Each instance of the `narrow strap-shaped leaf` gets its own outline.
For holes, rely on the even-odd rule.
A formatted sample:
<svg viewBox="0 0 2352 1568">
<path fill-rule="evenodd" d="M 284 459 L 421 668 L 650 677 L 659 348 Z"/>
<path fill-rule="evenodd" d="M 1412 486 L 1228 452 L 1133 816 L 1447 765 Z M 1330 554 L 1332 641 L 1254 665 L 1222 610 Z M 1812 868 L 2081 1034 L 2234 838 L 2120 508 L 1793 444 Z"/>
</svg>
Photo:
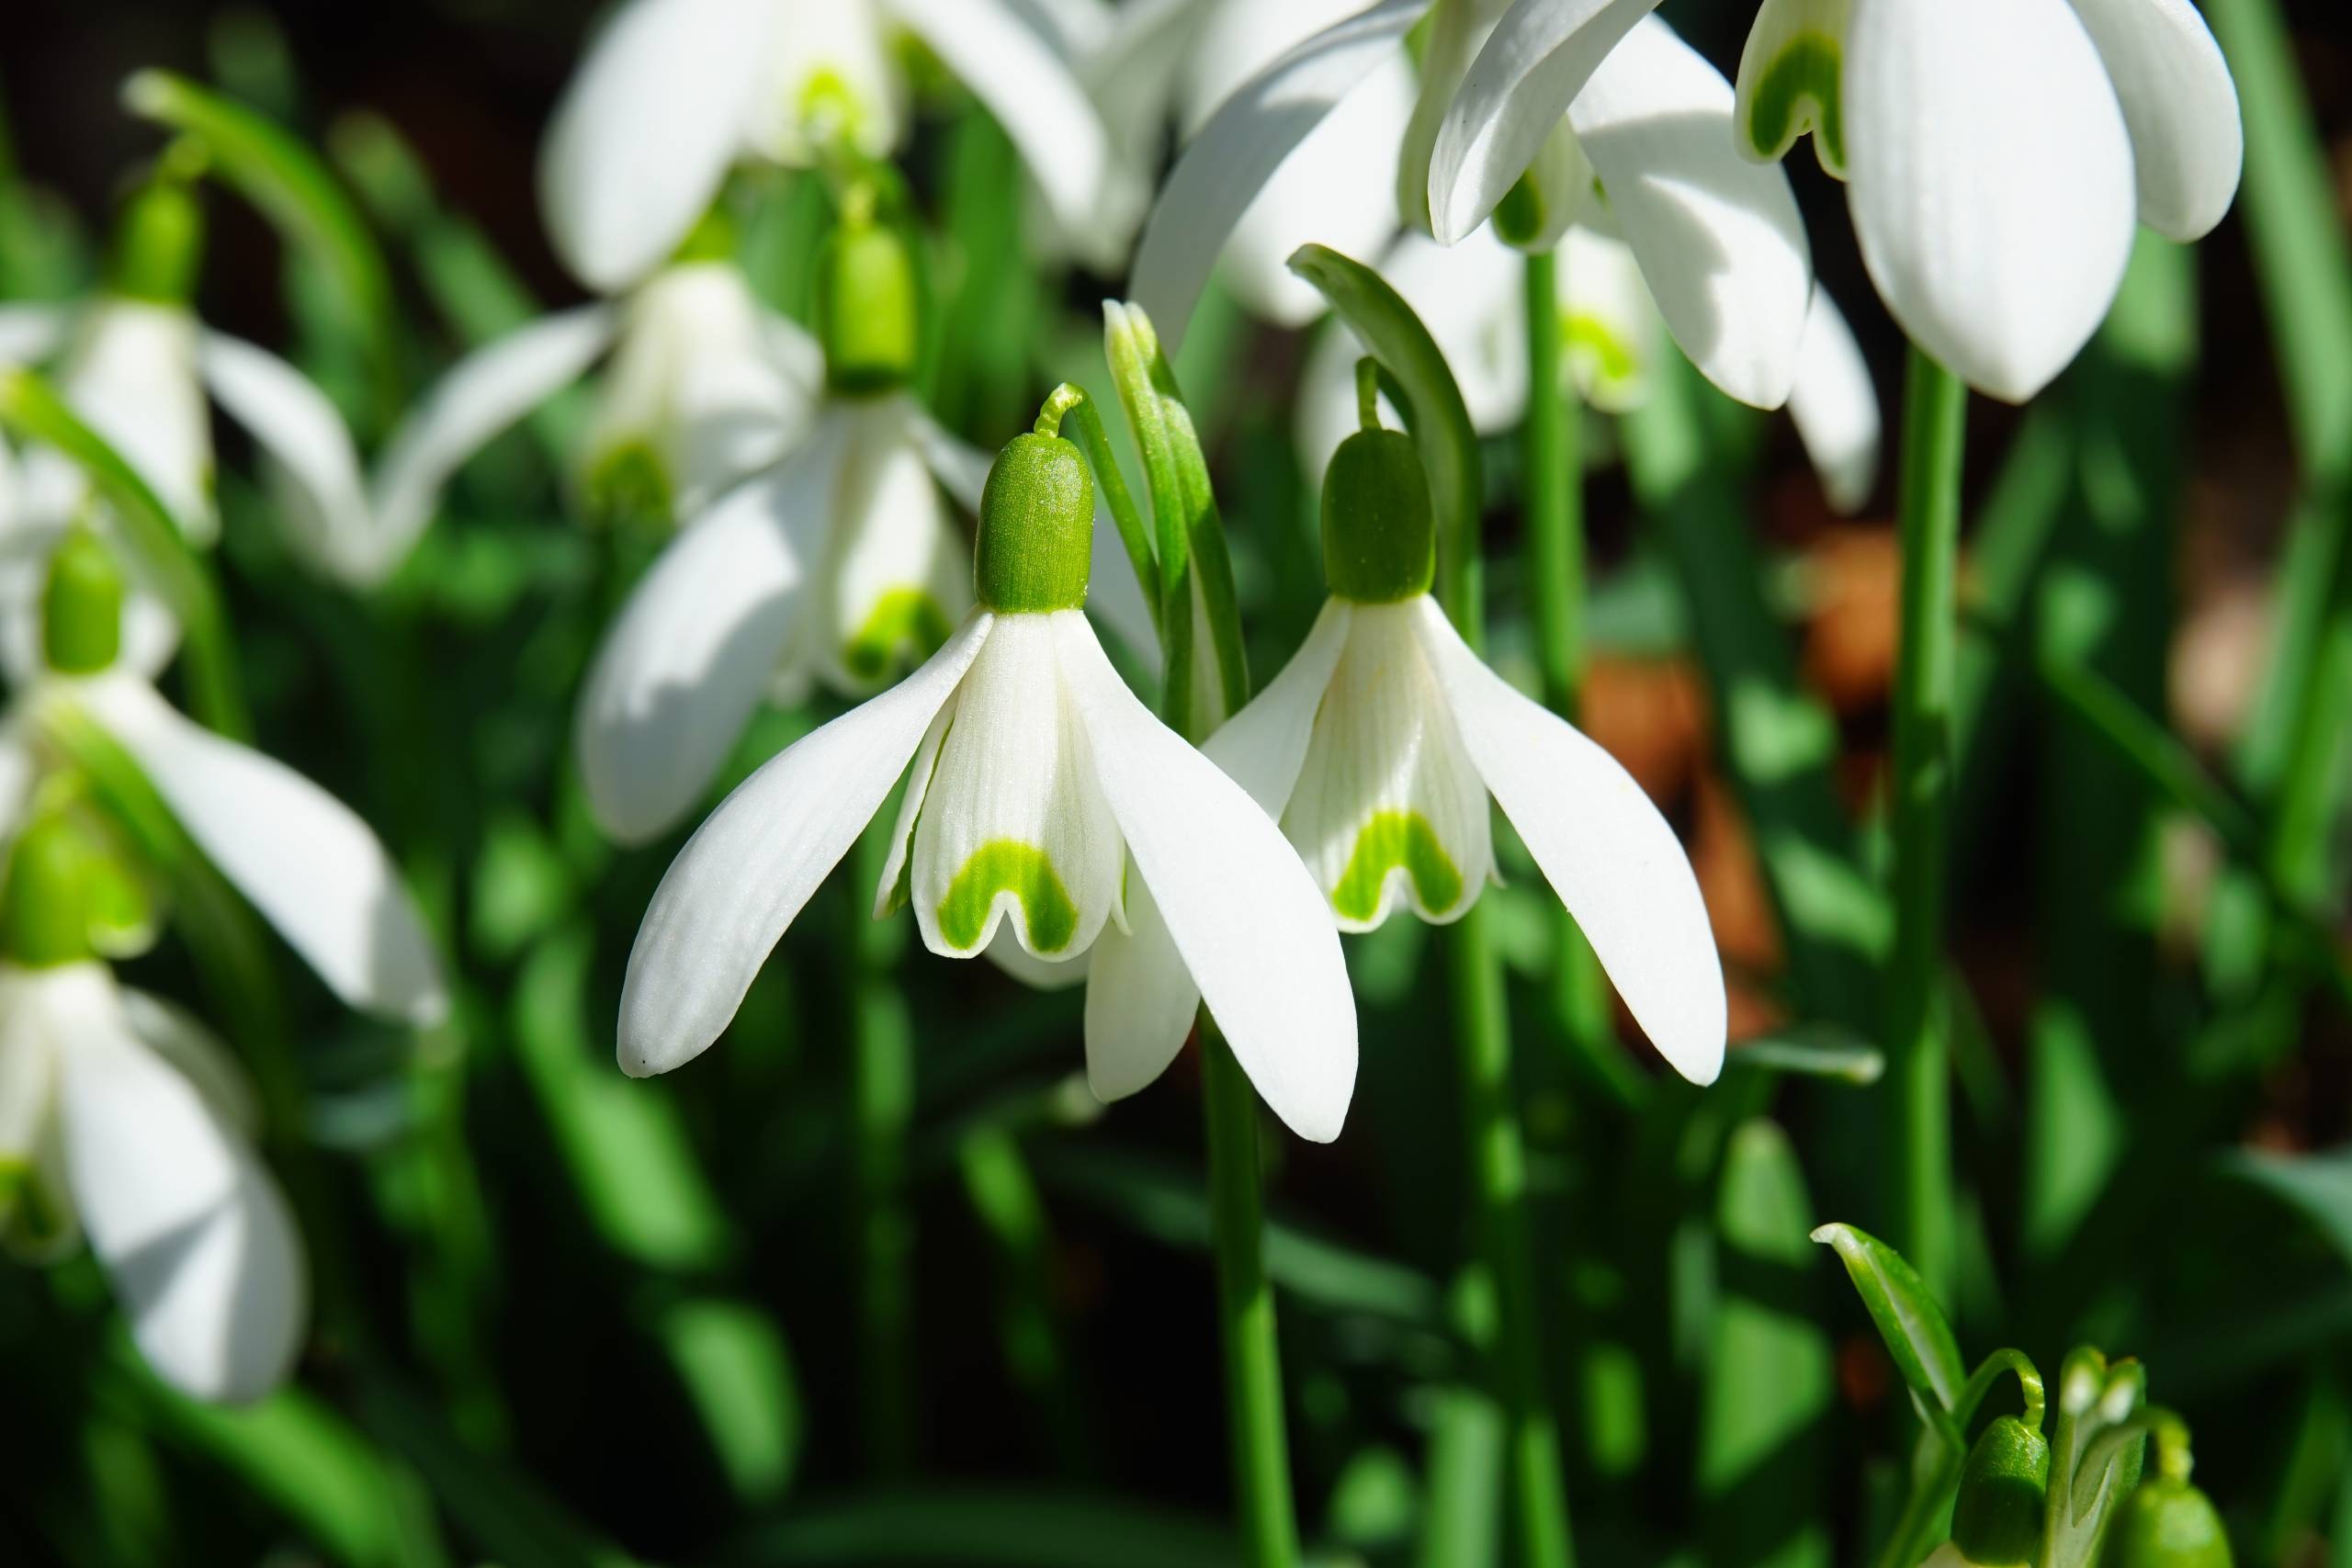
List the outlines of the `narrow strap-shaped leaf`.
<svg viewBox="0 0 2352 1568">
<path fill-rule="evenodd" d="M 1942 1311 L 1910 1264 L 1892 1247 L 1853 1226 L 1833 1223 L 1812 1232 L 1813 1240 L 1835 1247 L 1906 1383 L 1941 1412 L 1953 1411 L 1962 1393 L 1967 1377 L 1954 1335 Z"/>
</svg>

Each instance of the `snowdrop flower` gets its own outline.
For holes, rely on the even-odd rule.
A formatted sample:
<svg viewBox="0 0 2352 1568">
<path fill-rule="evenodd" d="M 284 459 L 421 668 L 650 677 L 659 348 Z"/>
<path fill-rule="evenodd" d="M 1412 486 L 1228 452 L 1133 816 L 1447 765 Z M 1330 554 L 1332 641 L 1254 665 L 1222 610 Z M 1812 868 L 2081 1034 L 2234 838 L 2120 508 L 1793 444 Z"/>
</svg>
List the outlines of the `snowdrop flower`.
<svg viewBox="0 0 2352 1568">
<path fill-rule="evenodd" d="M 174 178 L 149 182 L 126 206 L 103 292 L 80 305 L 0 305 L 0 367 L 55 362 L 60 393 L 76 415 L 118 451 L 162 501 L 193 543 L 210 545 L 219 533 L 209 406 L 216 405 L 248 431 L 267 459 L 291 545 L 314 564 L 332 567 L 345 541 L 364 538 L 370 529 L 359 461 L 345 421 L 325 395 L 296 368 L 254 344 L 204 327 L 188 305 L 201 248 L 201 220 L 193 195 Z M 38 449 L 26 454 L 6 568 L 0 568 L 0 604 L 20 606 L 38 592 L 46 547 L 85 515 L 104 515 L 87 475 L 59 453 Z M 130 659 L 141 670 L 158 671 L 176 642 L 177 627 L 151 595 L 134 599 Z M 30 624 L 13 611 L 4 617 L 11 626 Z"/>
<path fill-rule="evenodd" d="M 1427 325 L 1456 375 L 1474 424 L 1481 435 L 1502 435 L 1519 427 L 1527 400 L 1527 356 L 1520 256 L 1487 230 L 1450 248 L 1408 233 L 1391 250 L 1379 270 Z M 1558 307 L 1565 367 L 1583 402 L 1606 413 L 1624 413 L 1643 405 L 1652 393 L 1660 353 L 1669 352 L 1660 316 L 1634 256 L 1623 243 L 1577 225 L 1559 242 Z M 1787 407 L 1833 507 L 1849 514 L 1867 502 L 1876 481 L 1883 434 L 1876 389 L 1849 326 L 1826 292 L 1816 288 Z M 1335 321 L 1311 349 L 1300 390 L 1297 437 L 1303 463 L 1320 472 L 1359 423 L 1354 365 L 1363 350 L 1351 331 Z"/>
<path fill-rule="evenodd" d="M 1514 243 L 1548 248 L 1577 220 L 1624 240 L 1673 336 L 1701 370 L 1730 395 L 1759 407 L 1778 407 L 1790 395 L 1812 293 L 1810 250 L 1786 177 L 1740 161 L 1726 150 L 1735 96 L 1730 83 L 1649 12 L 1650 0 L 1436 0 L 1418 103 L 1399 145 L 1396 182 L 1404 223 L 1451 245 L 1475 232 L 1518 186 L 1525 196 L 1504 213 Z M 1384 0 L 1298 44 L 1233 94 L 1188 147 L 1169 179 L 1141 243 L 1132 289 L 1173 344 L 1226 239 L 1257 194 L 1317 124 L 1356 95 L 1408 29 L 1432 10 L 1431 0 Z"/>
<path fill-rule="evenodd" d="M 1297 654 L 1262 692 L 1209 739 L 1204 750 L 1263 807 L 1306 864 L 1342 930 L 1373 931 L 1401 905 L 1432 923 L 1459 919 L 1496 875 L 1487 804 L 1492 795 L 1588 938 L 1634 1016 L 1668 1061 L 1692 1082 L 1712 1083 L 1721 1069 L 1727 1031 L 1723 974 L 1695 874 L 1674 832 L 1639 785 L 1601 747 L 1497 676 L 1460 637 L 1432 596 L 1434 536 L 1426 478 L 1409 438 L 1377 427 L 1367 388 L 1361 429 L 1334 456 L 1323 490 L 1325 557 L 1331 596 Z M 1181 1043 L 1193 997 L 1181 942 L 1171 945 L 1130 897 L 1131 940 L 1097 954 L 1091 984 L 1144 999 L 1116 1019 L 1136 1061 L 1163 1060 Z"/>
<path fill-rule="evenodd" d="M 1736 144 L 1746 157 L 1776 160 L 1810 130 L 1822 166 L 1848 180 L 1849 205 L 1865 263 L 1890 311 L 1921 348 L 1980 390 L 2016 402 L 2032 397 L 2071 361 L 2104 317 L 2120 285 L 2137 221 L 2182 243 L 2208 233 L 2231 206 L 2241 172 L 2243 139 L 2234 85 L 2220 50 L 2190 0 L 1981 0 L 1958 6 L 1935 0 L 1763 0 L 1740 63 Z"/>
<path fill-rule="evenodd" d="M 119 660 L 122 585 L 107 547 L 91 529 L 68 533 L 52 557 L 44 592 L 33 612 L 40 630 L 40 664 L 6 666 L 17 698 L 0 723 L 0 837 L 22 820 L 59 749 L 53 738 L 61 726 L 93 723 L 136 761 L 194 843 L 343 1000 L 361 1010 L 425 1028 L 447 1016 L 447 1000 L 434 948 L 390 860 L 369 829 L 344 805 L 279 761 L 199 727 L 171 707 L 143 672 Z"/>
<path fill-rule="evenodd" d="M 37 1261 L 61 1256 L 84 1234 L 107 1272 L 141 1354 L 167 1382 L 195 1398 L 240 1402 L 259 1398 L 282 1381 L 299 1347 L 307 1313 L 307 1273 L 300 1241 L 286 1200 L 250 1146 L 255 1119 L 251 1092 L 232 1058 L 196 1020 L 157 998 L 119 987 L 106 964 L 85 956 L 49 963 L 0 958 L 0 1216 L 12 1248 Z M 27 837 L 11 869 L 11 900 L 27 897 L 43 835 Z"/>
<path fill-rule="evenodd" d="M 730 795 L 688 842 L 656 893 L 631 954 L 621 1003 L 618 1060 L 632 1076 L 672 1070 L 699 1054 L 724 1030 L 771 948 L 906 773 L 909 780 L 875 903 L 877 916 L 910 902 L 924 945 L 945 957 L 971 957 L 1007 939 L 1033 958 L 1061 965 L 1101 953 L 1146 919 L 1173 946 L 1262 1098 L 1297 1134 L 1320 1142 L 1337 1136 L 1352 1089 L 1357 1056 L 1354 1010 L 1335 931 L 1314 883 L 1260 807 L 1128 693 L 1084 616 L 1093 526 L 1093 482 L 1077 448 L 1051 433 L 1051 415 L 1001 454 L 988 479 L 976 555 L 976 607 L 938 653 L 903 682 L 783 752 Z M 1128 1018 L 1163 1009 L 1096 963 L 1088 984 L 1087 1045 L 1091 1083 L 1104 1099 L 1138 1090 L 1159 1075 L 1176 1047 L 1145 1055 Z"/>
<path fill-rule="evenodd" d="M 590 288 L 611 294 L 639 280 L 672 254 L 717 194 L 730 164 L 745 154 L 795 166 L 809 166 L 834 145 L 873 161 L 886 158 L 904 138 L 910 89 L 895 51 L 897 29 L 910 29 L 983 102 L 1019 147 L 1059 221 L 1072 232 L 1088 229 L 1108 164 L 1104 130 L 1066 62 L 1010 0 L 628 0 L 598 38 L 555 113 L 542 153 L 539 184 L 543 209 L 560 256 Z"/>
<path fill-rule="evenodd" d="M 360 575 L 378 581 L 403 560 L 433 516 L 447 479 L 484 445 L 603 360 L 605 367 L 577 474 L 592 511 L 668 519 L 695 516 L 731 485 L 782 458 L 808 434 L 823 378 L 822 354 L 805 330 L 759 301 L 736 262 L 725 223 L 713 214 L 674 260 L 621 298 L 548 315 L 479 349 L 450 370 L 394 434 L 377 468 L 371 499 L 375 525 Z"/>
</svg>

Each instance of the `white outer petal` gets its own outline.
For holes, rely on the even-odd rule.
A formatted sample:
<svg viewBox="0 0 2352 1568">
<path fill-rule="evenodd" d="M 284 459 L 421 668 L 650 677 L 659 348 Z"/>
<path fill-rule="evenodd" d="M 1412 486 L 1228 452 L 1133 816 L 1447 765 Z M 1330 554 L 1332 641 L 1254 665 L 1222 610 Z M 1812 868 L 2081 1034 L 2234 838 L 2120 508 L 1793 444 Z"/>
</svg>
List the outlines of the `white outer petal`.
<svg viewBox="0 0 2352 1568">
<path fill-rule="evenodd" d="M 2135 229 L 2135 167 L 2123 118 L 2099 56 L 2067 0 L 1871 0 L 1857 7 L 1843 74 L 1849 205 L 1864 261 L 1889 310 L 1919 347 L 1979 390 L 2013 402 L 2030 399 L 2068 365 L 2102 320 L 2121 282 Z"/>
<path fill-rule="evenodd" d="M 1832 508 L 1849 516 L 1861 510 L 1875 487 L 1883 444 L 1883 425 L 1876 387 L 1849 325 L 1826 290 L 1816 288 L 1788 409 Z"/>
<path fill-rule="evenodd" d="M 23 821 L 40 774 L 39 765 L 22 725 L 13 713 L 0 715 L 0 844 L 10 840 Z"/>
<path fill-rule="evenodd" d="M 1335 596 L 1328 599 L 1297 651 L 1261 692 L 1210 737 L 1202 750 L 1278 822 L 1298 778 L 1309 744 L 1316 716 L 1347 645 L 1353 605 Z"/>
<path fill-rule="evenodd" d="M 290 364 L 244 341 L 208 330 L 199 335 L 198 367 L 216 403 L 249 433 L 275 467 L 281 518 L 300 553 L 345 584 L 366 586 L 378 580 L 373 566 L 379 553 L 356 450 L 340 412 L 318 387 Z"/>
<path fill-rule="evenodd" d="M 166 1381 L 197 1398 L 240 1402 L 259 1398 L 285 1377 L 299 1344 L 307 1310 L 307 1280 L 300 1245 L 287 1203 L 249 1149 L 189 1082 L 134 1040 L 110 999 L 87 1010 L 83 1029 L 62 1052 L 67 1167 L 81 1220 L 124 1305 L 141 1353 Z"/>
<path fill-rule="evenodd" d="M 608 629 L 583 683 L 572 730 L 587 802 L 599 825 L 623 844 L 641 843 L 665 831 L 701 798 L 786 658 L 809 578 L 809 561 L 828 515 L 840 445 L 838 431 L 827 431 L 775 470 L 745 482 L 678 532 L 632 592 Z"/>
<path fill-rule="evenodd" d="M 601 32 L 555 110 L 541 152 L 537 183 L 544 218 L 558 254 L 589 288 L 613 293 L 650 270 L 672 254 L 717 194 L 741 140 L 752 105 L 775 68 L 774 33 L 786 9 L 775 0 L 630 0 Z"/>
<path fill-rule="evenodd" d="M 1593 74 L 1570 110 L 1570 121 L 1609 197 L 1611 209 L 1672 335 L 1704 375 L 1731 396 L 1758 407 L 1778 408 L 1789 395 L 1813 290 L 1809 243 L 1784 170 L 1743 160 L 1735 152 L 1732 85 L 1661 20 L 1645 17 Z"/>
<path fill-rule="evenodd" d="M 2188 0 L 2071 0 L 2101 55 L 2131 135 L 2140 220 L 2177 242 L 2196 241 L 2218 224 L 2233 199 L 2243 166 L 2244 141 L 2238 98 L 2228 64 L 2204 20 Z"/>
<path fill-rule="evenodd" d="M 1098 204 L 1111 170 L 1109 138 L 1102 122 L 1069 64 L 1048 41 L 1000 0 L 887 0 L 890 9 L 910 27 L 989 109 L 1021 152 L 1058 222 L 1073 233 L 1087 231 L 1098 222 Z"/>
<path fill-rule="evenodd" d="M 1428 174 L 1428 204 L 1433 233 L 1443 243 L 1457 243 L 1484 222 L 1540 152 L 1545 141 L 1604 59 L 1658 0 L 1514 0 L 1481 49 L 1442 121 Z"/>
<path fill-rule="evenodd" d="M 405 417 L 390 439 L 374 472 L 370 502 L 376 527 L 372 569 L 378 578 L 389 575 L 403 560 L 435 513 L 443 487 L 469 457 L 553 394 L 582 375 L 612 344 L 619 317 L 613 306 L 588 305 L 537 320 L 474 351 L 448 371 Z"/>
<path fill-rule="evenodd" d="M 70 683 L 65 692 L 130 752 L 195 842 L 337 994 L 355 1008 L 427 1027 L 446 1017 L 448 1003 L 433 942 L 382 845 L 358 816 L 317 785 L 264 754 L 214 735 L 177 714 L 144 682 L 119 671 Z"/>
<path fill-rule="evenodd" d="M 1098 773 L 1140 876 L 1166 919 L 1173 942 L 1261 1098 L 1299 1136 L 1319 1143 L 1337 1137 L 1351 1096 L 1357 1064 L 1356 1014 L 1336 930 L 1321 894 L 1272 821 L 1246 793 L 1149 713 L 1122 683 L 1081 616 L 1065 615 L 1057 624 L 1064 680 L 1093 741 Z M 1093 985 L 1106 984 L 1100 959 Z"/>
<path fill-rule="evenodd" d="M 0 367 L 30 366 L 52 357 L 67 339 L 73 314 L 72 306 L 33 303 L 0 304 Z"/>
<path fill-rule="evenodd" d="M 979 611 L 923 666 L 885 693 L 810 734 L 753 773 L 717 808 L 683 849 L 654 895 L 631 951 L 620 1007 L 617 1054 L 621 1068 L 634 1077 L 672 1070 L 700 1054 L 725 1030 L 762 965 L 787 926 L 885 801 L 940 708 L 950 699 L 994 622 Z"/>
<path fill-rule="evenodd" d="M 1273 174 L 1342 98 L 1364 81 L 1424 12 L 1429 0 L 1380 0 L 1379 4 L 1301 42 L 1231 95 L 1185 149 L 1164 186 L 1142 238 L 1128 292 L 1156 323 L 1165 352 L 1175 355 L 1195 302 L 1229 236 Z"/>
<path fill-rule="evenodd" d="M 219 518 L 212 501 L 213 457 L 209 418 L 197 368 L 198 322 L 186 307 L 107 298 L 80 317 L 72 347 L 58 372 L 58 389 L 74 412 L 120 455 L 153 489 L 191 541 L 208 545 L 218 536 Z M 37 453 L 62 474 L 50 493 L 71 495 L 73 510 L 91 488 L 82 470 L 56 453 Z"/>
<path fill-rule="evenodd" d="M 1668 1061 L 1693 1083 L 1709 1084 L 1720 1074 L 1726 1038 L 1726 997 L 1721 964 L 1695 874 L 1678 838 L 1636 781 L 1603 749 L 1500 679 L 1462 642 L 1432 599 L 1422 600 L 1419 632 L 1432 669 L 1453 708 L 1463 742 L 1503 812 L 1584 932 L 1634 1016 Z"/>
<path fill-rule="evenodd" d="M 200 1019 L 178 1004 L 139 989 L 121 987 L 118 991 L 123 1020 L 132 1038 L 151 1050 L 195 1087 L 224 1126 L 249 1140 L 258 1136 L 264 1123 L 258 1090 L 240 1061 Z"/>
</svg>

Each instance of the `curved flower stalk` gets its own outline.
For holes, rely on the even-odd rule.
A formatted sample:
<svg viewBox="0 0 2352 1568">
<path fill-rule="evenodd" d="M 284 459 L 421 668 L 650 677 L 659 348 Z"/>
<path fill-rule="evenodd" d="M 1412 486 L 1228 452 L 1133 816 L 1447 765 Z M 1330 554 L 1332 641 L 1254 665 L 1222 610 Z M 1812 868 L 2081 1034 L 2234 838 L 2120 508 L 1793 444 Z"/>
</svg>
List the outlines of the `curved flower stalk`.
<svg viewBox="0 0 2352 1568">
<path fill-rule="evenodd" d="M 1399 146 L 1401 222 L 1454 244 L 1476 231 L 1517 187 L 1522 193 L 1502 218 L 1513 242 L 1547 249 L 1576 221 L 1622 239 L 1630 247 L 1675 339 L 1702 371 L 1730 395 L 1759 407 L 1777 408 L 1790 395 L 1812 293 L 1810 250 L 1788 182 L 1725 152 L 1735 99 L 1730 84 L 1650 11 L 1655 0 L 1521 0 L 1503 9 L 1492 0 L 1438 0 L 1416 109 Z M 1353 96 L 1367 71 L 1430 8 L 1426 0 L 1387 0 L 1304 41 L 1235 92 L 1187 149 L 1170 179 L 1140 246 L 1133 288 L 1174 342 L 1227 236 L 1258 191 L 1322 118 Z"/>
<path fill-rule="evenodd" d="M 1918 345 L 1982 392 L 2015 402 L 2030 398 L 2069 364 L 2105 315 L 2121 283 L 2136 221 L 2182 243 L 2202 237 L 2228 210 L 2238 183 L 2244 148 L 2235 88 L 2223 56 L 2190 0 L 1999 0 L 1957 6 L 1928 0 L 1764 0 L 1739 69 L 1737 148 L 1748 159 L 1779 159 L 1808 130 L 1823 167 L 1848 181 L 1849 206 L 1866 265 L 1889 310 Z"/>
<path fill-rule="evenodd" d="M 1374 931 L 1402 905 L 1432 924 L 1459 920 L 1496 875 L 1487 801 L 1498 805 L 1589 939 L 1636 1021 L 1668 1061 L 1694 1083 L 1711 1083 L 1721 1070 L 1727 1033 L 1724 976 L 1695 875 L 1675 833 L 1636 782 L 1601 748 L 1498 676 L 1464 642 L 1434 599 L 1435 533 L 1424 470 L 1408 437 L 1378 428 L 1367 377 L 1360 407 L 1363 425 L 1334 456 L 1323 487 L 1325 558 L 1331 595 L 1300 650 L 1264 690 L 1210 739 L 1204 750 L 1272 816 L 1308 867 L 1341 930 Z M 1090 1039 L 1115 1034 L 1121 1047 L 1111 1060 L 1148 1080 L 1182 1044 L 1195 996 L 1150 904 L 1129 895 L 1130 936 L 1106 939 L 1095 961 L 1087 1017 Z"/>
<path fill-rule="evenodd" d="M 866 159 L 885 159 L 904 139 L 910 87 L 898 53 L 899 30 L 912 32 L 989 107 L 1022 152 L 1057 218 L 1072 233 L 1090 230 L 1109 161 L 1104 130 L 1069 66 L 1020 6 L 1006 0 L 628 0 L 593 45 L 548 127 L 538 175 L 543 210 L 559 254 L 588 287 L 613 294 L 640 280 L 680 246 L 739 157 L 810 167 L 835 147 Z"/>
<path fill-rule="evenodd" d="M 1522 258 L 1487 231 L 1446 248 L 1418 235 L 1402 236 L 1378 269 L 1428 326 L 1456 376 L 1477 434 L 1501 437 L 1519 427 L 1528 402 L 1525 293 L 1517 285 Z M 1573 226 L 1558 245 L 1557 293 L 1563 366 L 1582 401 L 1604 413 L 1623 413 L 1645 404 L 1653 390 L 1658 354 L 1670 352 L 1660 315 L 1634 257 L 1622 242 Z M 1876 484 L 1883 435 L 1876 388 L 1845 319 L 1826 292 L 1816 287 L 1787 408 L 1833 508 L 1850 514 L 1865 503 Z M 1344 322 L 1333 322 L 1313 346 L 1302 378 L 1296 435 L 1303 463 L 1318 470 L 1358 423 L 1354 366 L 1363 347 Z"/>
<path fill-rule="evenodd" d="M 1336 1137 L 1352 1090 L 1356 1061 L 1355 1015 L 1335 930 L 1310 877 L 1257 804 L 1133 697 L 1109 663 L 1084 614 L 1094 530 L 1092 479 L 1051 413 L 1000 455 L 987 482 L 975 568 L 976 606 L 944 646 L 908 679 L 783 752 L 728 797 L 689 841 L 658 889 L 633 948 L 620 1009 L 619 1063 L 633 1077 L 671 1070 L 697 1055 L 723 1032 L 767 953 L 906 773 L 910 778 L 875 902 L 877 916 L 910 903 L 925 946 L 943 956 L 970 958 L 1008 938 L 1034 959 L 1069 964 L 1144 919 L 1164 930 L 1262 1097 L 1297 1134 L 1318 1142 Z M 1089 1077 L 1106 1099 L 1141 1089 L 1167 1063 L 1136 1060 L 1121 1020 L 1161 1006 L 1097 967 L 1089 979 Z"/>
<path fill-rule="evenodd" d="M 806 331 L 756 299 L 714 219 L 711 240 L 693 245 L 621 298 L 548 315 L 477 350 L 450 370 L 392 435 L 377 467 L 371 490 L 373 529 L 345 566 L 361 581 L 381 581 L 405 558 L 432 518 L 447 479 L 488 442 L 604 362 L 594 411 L 575 472 L 591 510 L 683 520 L 703 511 L 732 484 L 784 457 L 808 434 L 823 377 L 822 353 Z"/>
</svg>

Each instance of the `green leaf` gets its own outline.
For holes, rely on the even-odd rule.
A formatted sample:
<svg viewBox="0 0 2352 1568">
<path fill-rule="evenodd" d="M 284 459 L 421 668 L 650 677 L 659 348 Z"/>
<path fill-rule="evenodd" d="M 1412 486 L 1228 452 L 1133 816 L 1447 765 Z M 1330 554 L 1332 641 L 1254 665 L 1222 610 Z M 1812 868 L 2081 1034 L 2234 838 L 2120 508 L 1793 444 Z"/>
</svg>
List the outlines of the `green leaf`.
<svg viewBox="0 0 2352 1568">
<path fill-rule="evenodd" d="M 2352 1148 L 2293 1157 L 2253 1151 L 2227 1157 L 2223 1168 L 2229 1174 L 2274 1196 L 2303 1213 L 2348 1264 L 2352 1264 Z"/>
<path fill-rule="evenodd" d="M 1906 1383 L 1940 1412 L 1954 1408 L 1968 1377 L 1955 1338 L 1943 1313 L 1910 1264 L 1890 1247 L 1850 1225 L 1831 1223 L 1812 1232 L 1812 1240 L 1835 1247 Z"/>
</svg>

